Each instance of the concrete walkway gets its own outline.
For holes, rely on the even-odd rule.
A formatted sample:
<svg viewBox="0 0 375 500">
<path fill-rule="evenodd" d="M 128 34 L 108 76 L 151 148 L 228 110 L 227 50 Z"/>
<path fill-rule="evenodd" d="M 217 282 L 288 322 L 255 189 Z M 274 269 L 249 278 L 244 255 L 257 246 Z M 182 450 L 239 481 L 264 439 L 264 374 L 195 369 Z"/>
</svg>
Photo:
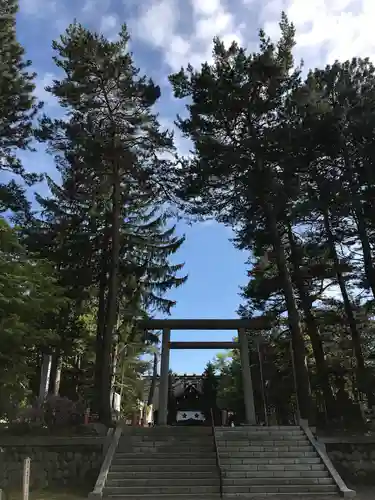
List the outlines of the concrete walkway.
<svg viewBox="0 0 375 500">
<path fill-rule="evenodd" d="M 349 486 L 357 492 L 355 499 L 360 500 L 375 500 L 375 486 L 367 487 L 363 487 L 357 486 L 359 487 Z"/>
<path fill-rule="evenodd" d="M 281 496 L 259 496 L 251 497 L 251 500 L 339 500 L 343 498 L 338 495 L 320 496 L 322 495 L 314 496 L 291 496 L 287 495 Z M 375 486 L 369 487 L 357 487 L 349 486 L 357 492 L 357 494 L 354 500 L 375 500 Z M 249 500 L 249 497 L 236 497 L 236 500 Z"/>
</svg>

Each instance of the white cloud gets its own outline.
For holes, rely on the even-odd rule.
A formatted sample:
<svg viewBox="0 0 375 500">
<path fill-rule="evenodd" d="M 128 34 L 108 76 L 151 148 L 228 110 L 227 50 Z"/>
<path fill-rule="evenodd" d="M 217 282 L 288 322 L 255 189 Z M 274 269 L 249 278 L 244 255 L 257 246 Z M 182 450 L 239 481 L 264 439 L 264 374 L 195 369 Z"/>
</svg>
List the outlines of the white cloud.
<svg viewBox="0 0 375 500">
<path fill-rule="evenodd" d="M 87 15 L 95 14 L 97 15 L 99 11 L 100 13 L 105 12 L 110 8 L 111 4 L 111 0 L 85 0 L 83 4 L 82 11 L 83 14 L 89 14 Z"/>
<path fill-rule="evenodd" d="M 195 33 L 197 38 L 205 40 L 212 40 L 216 36 L 226 32 L 226 30 L 230 29 L 233 23 L 233 16 L 228 12 L 224 10 L 219 10 L 211 15 L 202 17 L 197 21 Z"/>
<path fill-rule="evenodd" d="M 202 62 L 212 59 L 212 38 L 217 35 L 228 45 L 234 40 L 252 50 L 256 42 L 258 29 L 263 26 L 268 34 L 275 39 L 279 36 L 279 22 L 281 10 L 285 10 L 296 27 L 297 33 L 296 59 L 304 58 L 306 67 L 321 66 L 336 59 L 346 59 L 356 56 L 367 56 L 375 58 L 375 39 L 373 35 L 373 20 L 375 16 L 375 0 L 310 0 L 306 2 L 299 0 L 116 0 L 83 0 L 79 2 L 67 1 L 62 8 L 55 0 L 20 0 L 22 13 L 36 18 L 49 14 L 53 24 L 67 15 L 68 9 L 70 21 L 75 16 L 82 22 L 93 26 L 111 39 L 117 35 L 122 20 L 127 21 L 134 43 L 141 40 L 147 48 L 160 50 L 165 64 L 155 65 L 151 54 L 148 62 L 146 52 L 144 72 L 158 75 L 158 81 L 166 82 L 166 76 L 169 72 L 178 70 L 189 62 L 197 68 Z M 37 80 L 37 93 L 39 97 L 52 105 L 52 100 L 43 88 L 53 75 L 47 73 Z M 122 15 L 130 6 L 131 17 Z M 150 60 L 152 68 L 147 67 Z M 134 44 L 134 52 L 138 51 Z"/>
<path fill-rule="evenodd" d="M 221 10 L 221 1 L 219 0 L 203 0 L 205 1 L 197 0 L 192 0 L 192 7 L 195 14 L 200 15 L 205 15 L 209 16 L 216 13 Z"/>
<path fill-rule="evenodd" d="M 53 13 L 57 12 L 57 4 L 56 0 L 20 0 L 19 7 L 20 7 L 20 11 L 24 14 L 30 15 L 42 18 L 43 17 L 47 17 Z"/>
<path fill-rule="evenodd" d="M 140 16 L 134 24 L 134 35 L 144 40 L 149 40 L 149 43 L 158 48 L 167 48 L 168 44 L 173 36 L 178 24 L 178 10 L 174 0 L 162 0 L 153 3 L 151 6 L 145 6 Z"/>
<path fill-rule="evenodd" d="M 57 76 L 53 73 L 47 72 L 40 76 L 38 75 L 35 83 L 36 87 L 34 93 L 39 101 L 43 101 L 47 107 L 53 107 L 58 105 L 58 101 L 55 97 L 45 90 L 45 86 L 46 87 L 52 84 L 54 79 L 57 79 Z"/>
<path fill-rule="evenodd" d="M 234 40 L 242 41 L 241 35 L 242 25 L 236 25 L 235 17 L 222 0 L 190 0 L 190 3 L 184 4 L 184 8 L 189 7 L 193 15 L 194 22 L 190 27 L 189 34 L 185 34 L 187 26 L 185 13 L 181 8 L 181 3 L 176 0 L 154 0 L 150 7 L 149 3 L 130 24 L 132 35 L 155 48 L 162 50 L 165 61 L 171 70 L 177 70 L 189 62 L 194 66 L 198 66 L 206 60 L 211 59 L 212 45 L 212 40 L 214 36 L 218 35 L 229 44 Z"/>
<path fill-rule="evenodd" d="M 20 0 L 20 13 L 30 24 L 34 21 L 38 21 L 42 24 L 43 22 L 43 28 L 50 33 L 52 39 L 58 37 L 67 27 L 73 19 L 70 12 L 65 3 L 58 3 L 57 0 Z"/>
<path fill-rule="evenodd" d="M 296 55 L 304 58 L 308 67 L 331 63 L 336 59 L 343 60 L 350 59 L 355 56 L 364 57 L 375 57 L 375 40 L 373 36 L 373 20 L 375 16 L 375 2 L 371 0 L 312 0 L 305 2 L 298 0 L 270 0 L 263 7 L 261 16 L 266 32 L 274 39 L 279 33 L 278 23 L 281 10 L 285 10 L 289 18 L 294 24 L 296 28 Z"/>
<path fill-rule="evenodd" d="M 179 130 L 175 125 L 172 119 L 163 117 L 159 117 L 159 122 L 162 130 L 167 130 L 174 133 L 174 143 L 179 155 L 182 155 L 186 157 L 190 156 L 190 151 L 192 147 L 191 143 L 188 139 L 184 138 Z"/>
<path fill-rule="evenodd" d="M 115 38 L 120 30 L 120 27 L 118 18 L 115 14 L 111 13 L 107 14 L 106 14 L 101 18 L 99 30 L 103 35 L 108 37 L 111 40 Z"/>
</svg>

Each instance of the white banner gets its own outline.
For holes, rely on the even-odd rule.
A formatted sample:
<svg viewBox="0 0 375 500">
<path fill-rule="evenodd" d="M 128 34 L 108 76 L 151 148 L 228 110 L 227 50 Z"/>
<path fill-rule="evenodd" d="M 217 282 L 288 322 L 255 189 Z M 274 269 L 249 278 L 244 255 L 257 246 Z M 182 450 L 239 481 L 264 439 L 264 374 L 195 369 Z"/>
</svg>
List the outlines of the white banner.
<svg viewBox="0 0 375 500">
<path fill-rule="evenodd" d="M 188 420 L 205 421 L 205 417 L 203 412 L 199 411 L 189 410 L 180 410 L 182 411 L 177 411 L 177 419 L 176 417 L 177 422 L 187 421 Z"/>
</svg>

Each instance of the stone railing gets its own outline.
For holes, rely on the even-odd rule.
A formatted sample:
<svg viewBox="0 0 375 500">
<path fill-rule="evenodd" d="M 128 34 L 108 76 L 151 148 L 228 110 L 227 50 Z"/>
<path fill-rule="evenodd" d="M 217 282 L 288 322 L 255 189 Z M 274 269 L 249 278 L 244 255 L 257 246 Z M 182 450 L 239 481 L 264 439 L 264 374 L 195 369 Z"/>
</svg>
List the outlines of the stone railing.
<svg viewBox="0 0 375 500">
<path fill-rule="evenodd" d="M 109 437 L 36 437 L 23 437 L 1 436 L 0 441 L 0 488 L 9 489 L 20 489 L 22 480 L 23 461 L 26 457 L 30 457 L 31 465 L 30 484 L 31 488 L 43 488 L 51 486 L 80 485 L 86 484 L 88 488 L 95 482 L 101 466 Z"/>
<path fill-rule="evenodd" d="M 356 492 L 353 490 L 347 487 L 339 472 L 336 469 L 330 458 L 327 453 L 324 445 L 316 439 L 308 425 L 308 421 L 301 419 L 300 422 L 300 426 L 308 440 L 317 453 L 324 465 L 326 469 L 336 485 L 341 496 L 345 498 L 352 498 L 356 496 Z"/>
<path fill-rule="evenodd" d="M 107 478 L 108 473 L 115 453 L 121 436 L 123 427 L 121 423 L 118 423 L 115 431 L 111 435 L 111 441 L 108 447 L 97 478 L 93 491 L 89 493 L 88 497 L 90 500 L 99 499 L 103 498 L 103 492 Z"/>
</svg>

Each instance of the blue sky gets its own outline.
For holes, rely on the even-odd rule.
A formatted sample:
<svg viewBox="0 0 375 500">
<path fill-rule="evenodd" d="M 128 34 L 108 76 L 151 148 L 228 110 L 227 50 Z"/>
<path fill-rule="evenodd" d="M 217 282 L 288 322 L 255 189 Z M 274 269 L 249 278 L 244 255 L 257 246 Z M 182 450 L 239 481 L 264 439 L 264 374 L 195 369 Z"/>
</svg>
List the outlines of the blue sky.
<svg viewBox="0 0 375 500">
<path fill-rule="evenodd" d="M 137 65 L 161 86 L 162 96 L 158 109 L 162 125 L 172 129 L 175 114 L 182 111 L 181 104 L 174 101 L 166 76 L 190 62 L 194 67 L 211 58 L 212 38 L 218 34 L 225 42 L 237 41 L 251 50 L 256 48 L 258 28 L 263 27 L 272 38 L 278 37 L 278 22 L 281 10 L 285 10 L 297 28 L 296 59 L 303 58 L 307 67 L 324 65 L 337 59 L 346 59 L 355 56 L 372 56 L 375 51 L 375 39 L 373 35 L 373 20 L 375 16 L 375 0 L 255 0 L 20 0 L 20 12 L 18 18 L 18 35 L 38 75 L 36 95 L 46 103 L 46 112 L 53 115 L 59 112 L 58 106 L 43 88 L 59 75 L 52 60 L 51 41 L 59 36 L 74 18 L 86 26 L 100 31 L 109 38 L 115 38 L 122 23 L 126 22 L 132 36 L 131 47 Z M 245 253 L 236 251 L 230 242 L 231 233 L 229 229 L 214 223 L 197 224 L 190 228 L 180 223 L 178 229 L 188 237 L 176 260 L 185 262 L 189 279 L 186 285 L 172 294 L 177 303 L 173 313 L 174 318 L 233 318 L 240 301 L 239 286 L 246 282 Z M 173 351 L 171 358 L 171 368 L 181 373 L 200 373 L 215 353 L 208 351 Z M 53 161 L 40 150 L 36 153 L 21 156 L 26 168 L 55 175 Z M 236 332 L 172 332 L 172 340 L 230 340 Z M 182 154 L 188 152 L 188 145 L 176 135 L 176 144 Z"/>
</svg>

